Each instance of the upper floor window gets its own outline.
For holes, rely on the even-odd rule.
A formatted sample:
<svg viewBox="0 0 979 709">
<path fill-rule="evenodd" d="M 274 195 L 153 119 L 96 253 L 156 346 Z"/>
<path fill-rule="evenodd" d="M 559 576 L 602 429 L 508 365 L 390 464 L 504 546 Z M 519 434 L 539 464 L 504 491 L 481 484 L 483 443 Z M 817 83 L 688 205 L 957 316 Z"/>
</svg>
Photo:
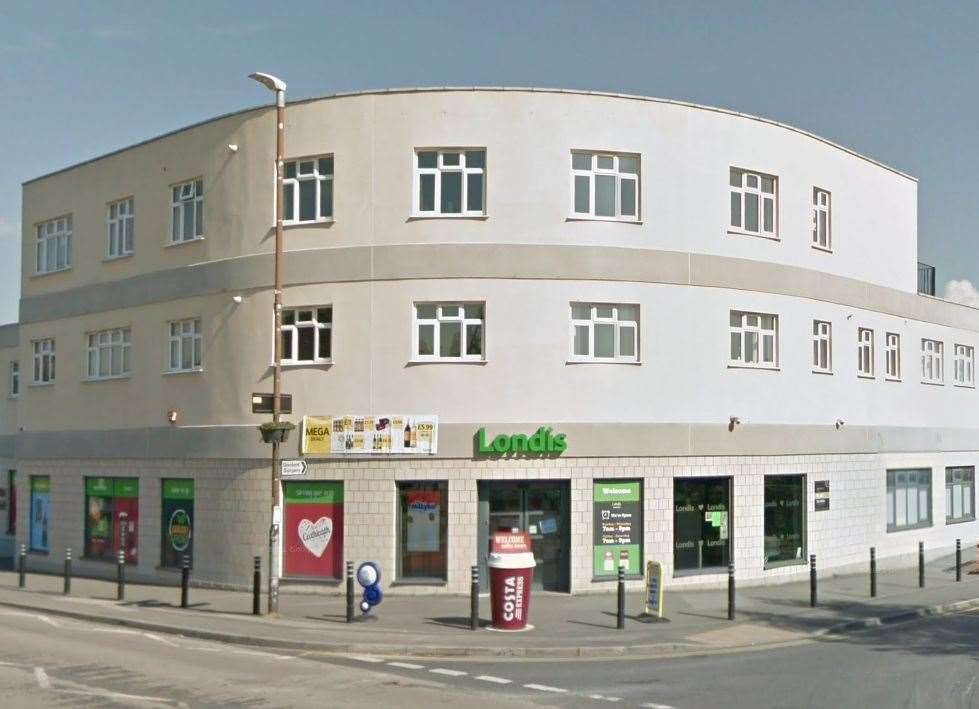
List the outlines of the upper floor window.
<svg viewBox="0 0 979 709">
<path fill-rule="evenodd" d="M 313 363 L 324 363 L 332 361 L 332 306 L 327 306 L 283 309 L 281 330 L 282 340 L 282 361 L 286 364 Z"/>
<path fill-rule="evenodd" d="M 47 384 L 55 382 L 55 340 L 52 338 L 46 338 L 32 341 L 33 359 L 33 375 L 32 382 L 35 384 Z"/>
<path fill-rule="evenodd" d="M 944 347 L 943 342 L 923 338 L 921 341 L 921 357 L 922 379 L 923 383 L 928 383 L 943 384 L 944 380 L 943 367 Z"/>
<path fill-rule="evenodd" d="M 832 373 L 832 348 L 831 333 L 832 327 L 830 322 L 814 320 L 812 337 L 813 345 L 813 371 L 817 372 L 828 373 Z"/>
<path fill-rule="evenodd" d="M 608 154 L 574 151 L 572 155 L 572 204 L 574 216 L 616 219 L 635 221 L 639 219 L 639 179 L 640 157 L 633 154 Z"/>
<path fill-rule="evenodd" d="M 115 258 L 132 254 L 134 249 L 134 200 L 130 198 L 109 204 L 107 212 L 108 242 L 107 254 L 109 258 Z"/>
<path fill-rule="evenodd" d="M 857 372 L 859 376 L 870 377 L 874 377 L 874 333 L 872 329 L 868 328 L 858 328 L 857 367 Z"/>
<path fill-rule="evenodd" d="M 730 190 L 730 225 L 732 229 L 750 234 L 773 238 L 778 238 L 777 229 L 777 177 L 748 171 L 732 167 L 729 174 Z"/>
<path fill-rule="evenodd" d="M 829 191 L 813 187 L 813 216 L 812 243 L 814 247 L 827 250 L 832 249 L 831 236 L 831 195 Z"/>
<path fill-rule="evenodd" d="M 778 365 L 778 344 L 777 337 L 778 315 L 756 313 L 731 310 L 730 315 L 730 361 L 732 365 L 775 369 Z"/>
<path fill-rule="evenodd" d="M 10 361 L 9 366 L 9 396 L 16 399 L 19 395 L 19 361 Z"/>
<path fill-rule="evenodd" d="M 203 237 L 203 181 L 198 179 L 172 186 L 171 243 L 182 243 Z"/>
<path fill-rule="evenodd" d="M 334 160 L 332 155 L 323 157 L 289 161 L 284 163 L 284 223 L 289 224 L 311 223 L 331 220 L 333 216 L 333 194 Z"/>
<path fill-rule="evenodd" d="M 68 269 L 72 264 L 72 216 L 70 215 L 37 224 L 36 261 L 36 274 L 50 273 Z"/>
<path fill-rule="evenodd" d="M 202 322 L 200 318 L 189 318 L 181 320 L 168 322 L 168 350 L 169 356 L 168 371 L 173 372 L 199 371 L 202 367 Z"/>
<path fill-rule="evenodd" d="M 885 348 L 884 352 L 885 368 L 885 377 L 892 380 L 899 380 L 901 376 L 900 334 L 888 332 L 885 336 Z"/>
<path fill-rule="evenodd" d="M 482 149 L 442 149 L 438 150 L 416 150 L 414 180 L 415 184 L 413 209 L 415 214 L 425 216 L 485 216 L 486 168 L 486 151 Z"/>
<path fill-rule="evenodd" d="M 571 303 L 571 361 L 605 361 L 638 362 L 638 342 L 639 306 L 631 304 L 603 304 Z"/>
<path fill-rule="evenodd" d="M 954 364 L 953 378 L 955 385 L 975 387 L 974 364 L 974 347 L 955 343 L 954 348 Z"/>
<path fill-rule="evenodd" d="M 483 338 L 484 326 L 484 303 L 415 303 L 414 308 L 414 333 L 415 339 L 413 351 L 415 360 L 482 361 L 485 355 Z"/>
<path fill-rule="evenodd" d="M 119 328 L 87 334 L 87 379 L 107 379 L 127 376 L 131 372 L 130 337 L 130 328 Z"/>
</svg>

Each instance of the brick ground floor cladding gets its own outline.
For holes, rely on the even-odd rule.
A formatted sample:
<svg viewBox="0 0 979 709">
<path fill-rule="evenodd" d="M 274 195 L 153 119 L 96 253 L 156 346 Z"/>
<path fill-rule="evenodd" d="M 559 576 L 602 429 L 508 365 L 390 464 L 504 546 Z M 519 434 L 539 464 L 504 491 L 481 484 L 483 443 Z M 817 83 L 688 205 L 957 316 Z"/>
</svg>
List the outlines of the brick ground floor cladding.
<svg viewBox="0 0 979 709">
<path fill-rule="evenodd" d="M 623 561 L 620 551 L 597 550 L 596 484 L 634 482 L 639 497 L 627 515 L 633 538 L 627 563 L 635 586 L 647 560 L 661 561 L 668 586 L 716 586 L 726 582 L 727 562 L 734 562 L 740 583 L 776 583 L 806 576 L 808 555 L 816 553 L 820 569 L 864 568 L 871 545 L 881 560 L 912 563 L 919 540 L 931 553 L 949 549 L 958 537 L 970 548 L 979 534 L 974 512 L 974 482 L 946 492 L 947 469 L 961 471 L 966 480 L 979 452 L 889 454 L 654 458 L 624 458 L 311 460 L 306 476 L 293 480 L 293 502 L 329 503 L 328 507 L 286 509 L 284 523 L 304 526 L 302 580 L 284 582 L 284 591 L 341 593 L 340 579 L 322 578 L 321 569 L 339 575 L 346 561 L 376 560 L 382 568 L 384 589 L 394 593 L 466 593 L 472 565 L 478 565 L 489 528 L 514 521 L 531 533 L 536 549 L 552 555 L 546 581 L 573 593 L 613 590 L 611 569 Z M 176 581 L 180 571 L 165 567 L 169 528 L 180 530 L 186 520 L 173 512 L 182 506 L 164 481 L 191 481 L 193 578 L 200 584 L 248 588 L 255 555 L 266 565 L 270 504 L 270 474 L 267 460 L 25 460 L 9 462 L 17 470 L 15 544 L 28 546 L 31 568 L 59 571 L 66 548 L 72 548 L 76 574 L 112 576 L 112 545 L 126 544 L 130 552 L 129 580 Z M 97 526 L 112 511 L 104 498 L 114 496 L 133 528 L 126 539 Z M 801 517 L 799 543 L 786 541 L 772 525 L 792 526 Z M 299 496 L 324 490 L 308 482 L 335 481 L 325 499 L 302 500 Z M 782 498 L 772 498 L 776 475 L 788 487 Z M 404 528 L 412 514 L 426 516 L 410 533 Z M 521 504 L 541 506 L 536 497 L 550 499 L 548 509 L 519 509 Z M 296 543 L 296 530 L 283 529 L 283 544 Z M 798 490 L 799 516 L 792 508 L 793 490 Z M 698 509 L 701 492 L 715 496 Z M 101 554 L 101 559 L 86 558 L 86 551 Z M 92 534 L 104 539 L 93 547 Z M 532 499 L 520 497 L 529 488 Z"/>
</svg>

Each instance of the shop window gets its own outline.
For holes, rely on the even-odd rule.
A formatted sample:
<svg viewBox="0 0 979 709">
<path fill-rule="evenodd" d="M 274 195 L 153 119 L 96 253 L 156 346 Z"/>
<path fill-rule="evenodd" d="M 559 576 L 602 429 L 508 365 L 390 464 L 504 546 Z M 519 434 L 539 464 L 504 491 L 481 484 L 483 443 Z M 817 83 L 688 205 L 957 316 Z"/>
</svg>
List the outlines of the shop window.
<svg viewBox="0 0 979 709">
<path fill-rule="evenodd" d="M 642 575 L 643 569 L 642 480 L 608 480 L 594 482 L 593 497 L 593 574 L 596 579 L 617 577 L 619 566 L 623 568 L 626 575 Z"/>
<path fill-rule="evenodd" d="M 161 566 L 171 568 L 181 568 L 184 555 L 192 565 L 193 555 L 193 538 L 195 485 L 193 479 L 163 479 L 162 483 L 161 526 Z"/>
<path fill-rule="evenodd" d="M 329 481 L 285 482 L 284 493 L 285 504 L 283 541 L 284 549 L 283 567 L 285 576 L 294 578 L 329 579 L 340 579 L 342 575 L 343 551 L 343 483 Z"/>
<path fill-rule="evenodd" d="M 975 520 L 975 503 L 974 466 L 946 468 L 946 523 L 949 524 Z"/>
<path fill-rule="evenodd" d="M 124 550 L 126 563 L 134 564 L 138 561 L 139 493 L 139 480 L 131 478 L 89 477 L 85 479 L 86 496 L 85 545 L 84 553 L 87 558 L 111 561 L 117 560 L 119 549 Z"/>
<path fill-rule="evenodd" d="M 732 525 L 730 503 L 730 478 L 689 478 L 674 480 L 674 571 L 679 572 L 694 572 L 705 569 L 719 570 L 728 566 L 731 556 L 731 537 Z"/>
<path fill-rule="evenodd" d="M 401 482 L 397 483 L 398 495 L 398 527 L 399 531 L 397 576 L 400 580 L 427 581 L 444 581 L 447 577 L 448 504 L 447 483 L 443 482 Z"/>
<path fill-rule="evenodd" d="M 764 485 L 764 562 L 766 567 L 797 563 L 805 563 L 806 558 L 805 515 L 805 476 L 798 475 L 765 476 Z"/>
<path fill-rule="evenodd" d="M 903 469 L 886 471 L 887 481 L 886 499 L 887 511 L 887 532 L 892 532 L 931 526 L 931 469 Z"/>
<path fill-rule="evenodd" d="M 31 552 L 49 552 L 49 523 L 50 501 L 50 476 L 30 476 L 30 510 L 29 539 Z"/>
</svg>

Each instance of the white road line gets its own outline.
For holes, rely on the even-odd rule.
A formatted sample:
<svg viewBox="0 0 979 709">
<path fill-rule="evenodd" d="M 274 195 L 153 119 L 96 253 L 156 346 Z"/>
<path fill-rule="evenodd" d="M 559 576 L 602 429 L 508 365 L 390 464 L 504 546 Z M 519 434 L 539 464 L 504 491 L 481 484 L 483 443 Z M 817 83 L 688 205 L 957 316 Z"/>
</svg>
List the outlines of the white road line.
<svg viewBox="0 0 979 709">
<path fill-rule="evenodd" d="M 429 670 L 431 673 L 455 677 L 464 676 L 468 674 L 468 673 L 464 671 L 441 668 L 435 668 Z"/>
<path fill-rule="evenodd" d="M 473 679 L 499 684 L 510 684 L 511 680 L 503 678 L 487 675 L 479 675 Z"/>
<path fill-rule="evenodd" d="M 51 689 L 51 683 L 49 678 L 43 667 L 35 667 L 33 671 L 34 676 L 40 689 Z"/>
<path fill-rule="evenodd" d="M 586 696 L 591 699 L 596 700 L 602 700 L 606 698 L 603 695 L 599 694 L 591 694 Z"/>
<path fill-rule="evenodd" d="M 145 632 L 141 634 L 147 638 L 154 640 L 173 647 L 180 647 L 178 644 L 160 636 L 152 633 Z"/>
<path fill-rule="evenodd" d="M 423 665 L 401 662 L 387 662 L 386 664 L 390 666 L 405 669 L 410 669 L 415 670 L 420 669 L 424 669 Z"/>
<path fill-rule="evenodd" d="M 657 703 L 645 703 L 641 705 L 647 709 L 674 709 L 674 707 L 670 705 L 663 704 Z"/>
<path fill-rule="evenodd" d="M 566 693 L 568 690 L 561 688 L 531 683 L 529 684 L 524 684 L 523 687 L 534 690 L 539 691 L 558 693 Z"/>
<path fill-rule="evenodd" d="M 255 656 L 266 657 L 279 660 L 289 660 L 294 659 L 293 656 L 283 655 L 279 655 L 267 652 L 241 649 L 233 649 L 229 651 L 234 654 L 252 655 Z"/>
<path fill-rule="evenodd" d="M 353 655 L 347 655 L 346 657 L 349 659 L 367 663 L 382 663 L 384 660 L 381 658 L 367 656 Z"/>
<path fill-rule="evenodd" d="M 61 627 L 61 624 L 53 619 L 45 615 L 39 614 L 14 611 L 5 611 L 1 614 L 8 616 L 25 617 L 37 619 L 54 627 Z"/>
</svg>

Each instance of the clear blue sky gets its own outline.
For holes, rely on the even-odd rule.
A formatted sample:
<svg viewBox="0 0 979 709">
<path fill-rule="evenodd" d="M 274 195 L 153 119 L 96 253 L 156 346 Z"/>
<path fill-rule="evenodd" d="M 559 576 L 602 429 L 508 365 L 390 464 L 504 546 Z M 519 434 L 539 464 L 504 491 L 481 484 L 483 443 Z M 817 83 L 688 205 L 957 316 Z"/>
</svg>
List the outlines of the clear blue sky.
<svg viewBox="0 0 979 709">
<path fill-rule="evenodd" d="M 514 85 L 606 90 L 686 100 L 762 115 L 810 130 L 919 177 L 919 258 L 938 267 L 938 286 L 953 278 L 979 279 L 979 2 L 672 2 L 443 2 L 183 2 L 0 2 L 0 321 L 15 320 L 19 293 L 20 182 L 41 174 L 200 120 L 267 101 L 265 92 L 244 77 L 259 69 L 285 77 L 291 98 L 370 88 L 441 85 Z"/>
</svg>

